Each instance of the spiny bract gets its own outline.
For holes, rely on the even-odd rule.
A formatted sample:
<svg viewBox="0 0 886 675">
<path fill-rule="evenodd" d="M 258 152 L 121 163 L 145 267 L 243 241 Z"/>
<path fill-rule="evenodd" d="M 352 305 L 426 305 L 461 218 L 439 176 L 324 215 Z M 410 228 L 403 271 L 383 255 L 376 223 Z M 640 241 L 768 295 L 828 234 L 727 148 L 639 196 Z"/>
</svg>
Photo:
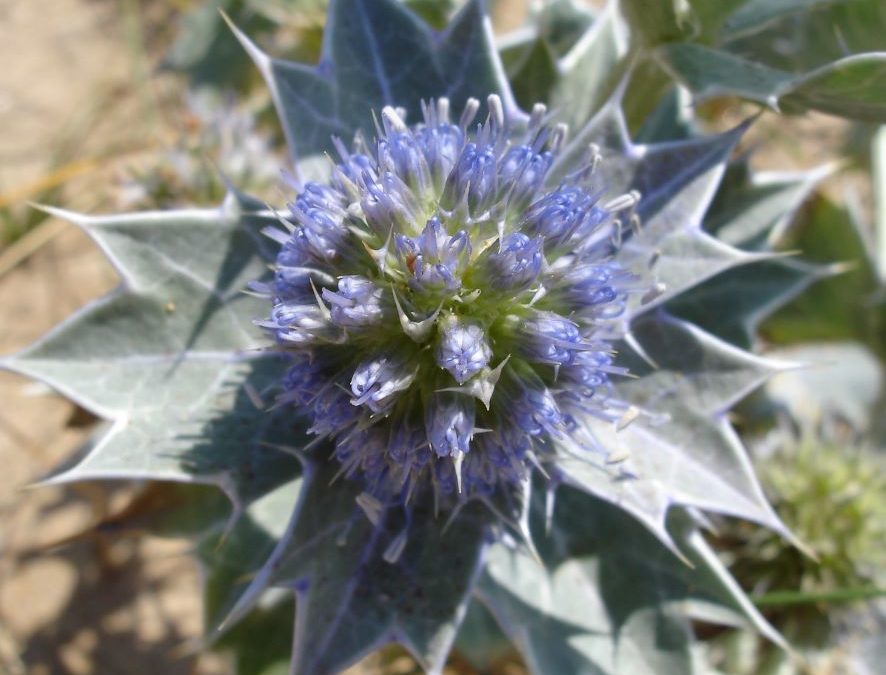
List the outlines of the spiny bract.
<svg viewBox="0 0 886 675">
<path fill-rule="evenodd" d="M 415 491 L 430 484 L 439 496 L 491 494 L 499 483 L 526 481 L 528 465 L 546 463 L 549 437 L 569 435 L 588 452 L 601 451 L 576 423 L 573 412 L 582 411 L 615 421 L 627 408 L 610 397 L 609 376 L 625 370 L 612 364 L 610 340 L 619 336 L 626 295 L 642 287 L 637 279 L 612 258 L 626 230 L 635 220 L 636 191 L 601 204 L 594 170 L 601 158 L 594 151 L 564 179 L 550 185 L 546 177 L 566 133 L 565 127 L 545 125 L 546 106 L 538 104 L 527 124 L 515 125 L 504 114 L 499 96 L 491 95 L 486 122 L 474 125 L 480 102 L 469 100 L 457 124 L 450 122 L 448 99 L 423 105 L 423 122 L 408 128 L 398 110 L 383 108 L 378 140 L 370 145 L 359 137 L 352 152 L 337 142 L 340 159 L 328 183 L 295 184 L 298 193 L 280 227 L 265 231 L 281 244 L 273 283 L 253 285 L 274 298 L 270 319 L 260 322 L 293 357 L 280 400 L 312 416 L 311 433 L 335 438 L 335 455 L 347 476 L 358 474 L 372 495 L 408 501 Z"/>
</svg>

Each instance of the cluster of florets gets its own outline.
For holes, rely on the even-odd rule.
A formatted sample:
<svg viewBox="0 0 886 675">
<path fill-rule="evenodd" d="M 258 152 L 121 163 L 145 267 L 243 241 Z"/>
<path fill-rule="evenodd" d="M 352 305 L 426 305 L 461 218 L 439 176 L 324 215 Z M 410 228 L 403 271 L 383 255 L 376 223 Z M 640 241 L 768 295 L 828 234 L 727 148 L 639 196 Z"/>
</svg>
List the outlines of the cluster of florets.
<svg viewBox="0 0 886 675">
<path fill-rule="evenodd" d="M 447 99 L 423 106 L 423 122 L 408 128 L 401 111 L 385 107 L 374 144 L 357 137 L 351 150 L 336 141 L 339 158 L 327 183 L 296 184 L 299 193 L 270 235 L 282 244 L 273 281 L 262 288 L 274 301 L 270 318 L 261 322 L 293 360 L 283 382 L 283 399 L 311 417 L 310 432 L 330 440 L 344 475 L 362 477 L 371 495 L 408 501 L 418 491 L 433 489 L 437 496 L 489 494 L 500 485 L 524 481 L 532 465 L 542 465 L 554 439 L 576 434 L 576 413 L 610 416 L 609 376 L 622 371 L 612 364 L 613 320 L 621 315 L 634 278 L 614 261 L 617 242 L 639 196 L 631 193 L 600 204 L 601 188 L 592 184 L 599 155 L 594 151 L 569 175 L 555 167 L 566 129 L 545 124 L 546 109 L 539 105 L 519 130 L 504 116 L 500 99 L 490 96 L 486 121 L 474 124 L 480 103 L 470 99 L 458 123 L 450 123 Z M 550 188 L 552 166 L 562 178 Z"/>
</svg>

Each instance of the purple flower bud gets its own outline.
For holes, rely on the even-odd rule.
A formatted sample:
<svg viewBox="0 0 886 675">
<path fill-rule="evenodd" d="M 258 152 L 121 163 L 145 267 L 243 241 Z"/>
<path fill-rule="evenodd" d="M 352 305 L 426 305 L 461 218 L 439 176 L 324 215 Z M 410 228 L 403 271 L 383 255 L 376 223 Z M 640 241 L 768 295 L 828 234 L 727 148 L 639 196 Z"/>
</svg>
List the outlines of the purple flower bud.
<svg viewBox="0 0 886 675">
<path fill-rule="evenodd" d="M 276 262 L 279 267 L 301 267 L 311 262 L 308 252 L 305 249 L 302 238 L 294 235 L 293 234 L 282 247 L 277 257 Z"/>
<path fill-rule="evenodd" d="M 637 205 L 634 192 L 600 207 L 588 181 L 599 159 L 594 152 L 588 165 L 566 168 L 562 182 L 548 188 L 552 164 L 563 146 L 565 129 L 547 127 L 545 106 L 535 106 L 526 125 L 509 118 L 501 98 L 490 96 L 485 122 L 474 123 L 481 104 L 470 98 L 457 125 L 450 123 L 448 99 L 422 103 L 423 122 L 410 127 L 392 106 L 379 111 L 379 137 L 371 143 L 358 136 L 351 150 L 335 139 L 339 159 L 327 184 L 292 182 L 298 194 L 290 207 L 293 232 L 269 225 L 263 232 L 281 245 L 272 282 L 263 279 L 252 288 L 274 300 L 271 316 L 261 323 L 292 357 L 279 400 L 309 413 L 312 433 L 327 437 L 346 476 L 363 481 L 364 507 L 425 499 L 430 490 L 446 504 L 526 481 L 535 462 L 547 462 L 555 448 L 550 438 L 578 440 L 586 413 L 611 420 L 611 376 L 625 373 L 611 363 L 610 346 L 622 325 L 602 322 L 621 313 L 634 277 L 615 261 L 621 212 Z"/>
<path fill-rule="evenodd" d="M 516 232 L 504 236 L 500 250 L 489 255 L 487 261 L 487 276 L 491 286 L 500 290 L 523 290 L 531 285 L 538 277 L 541 271 L 544 259 L 542 254 L 540 238 L 531 239 L 523 233 Z"/>
<path fill-rule="evenodd" d="M 586 347 L 584 341 L 577 325 L 553 312 L 536 312 L 534 315 L 520 322 L 518 327 L 519 343 L 519 353 L 528 360 L 556 365 L 567 365 L 573 362 L 577 353 Z"/>
<path fill-rule="evenodd" d="M 544 237 L 546 249 L 551 249 L 562 246 L 571 240 L 579 241 L 591 233 L 608 216 L 605 211 L 595 206 L 596 199 L 580 188 L 567 185 L 558 188 L 532 204 L 526 212 L 521 223 L 521 228 L 526 234 Z"/>
<path fill-rule="evenodd" d="M 371 281 L 362 276 L 344 276 L 339 279 L 337 292 L 324 288 L 322 292 L 322 299 L 330 305 L 331 320 L 337 325 L 348 328 L 359 328 L 378 324 L 383 320 L 385 313 L 383 302 L 384 289 L 378 287 Z"/>
<path fill-rule="evenodd" d="M 554 436 L 559 436 L 565 423 L 565 419 L 558 405 L 550 391 L 545 387 L 540 388 L 526 387 L 520 396 L 515 399 L 511 412 L 514 420 L 520 429 L 531 436 L 538 436 L 544 433 Z"/>
<path fill-rule="evenodd" d="M 293 363 L 284 376 L 283 383 L 284 392 L 281 396 L 281 401 L 292 403 L 304 407 L 310 406 L 317 395 L 328 383 L 328 378 L 319 364 L 306 353 L 299 353 L 294 359 Z"/>
<path fill-rule="evenodd" d="M 305 346 L 312 345 L 325 341 L 336 341 L 340 335 L 340 330 L 329 323 L 322 311 L 317 305 L 281 303 L 274 306 L 269 320 L 256 322 L 259 325 L 274 330 L 279 341 L 296 345 Z"/>
<path fill-rule="evenodd" d="M 409 187 L 418 194 L 423 195 L 430 186 L 431 176 L 429 168 L 420 144 L 414 137 L 412 133 L 407 131 L 389 134 L 378 143 L 379 166 L 383 169 L 399 175 Z"/>
<path fill-rule="evenodd" d="M 613 267 L 610 262 L 580 264 L 567 271 L 561 278 L 552 292 L 571 311 L 586 317 L 601 319 L 610 319 L 619 316 L 625 307 L 625 290 L 617 290 L 619 285 L 629 280 L 630 276 L 623 269 Z"/>
<path fill-rule="evenodd" d="M 458 383 L 462 384 L 486 367 L 492 355 L 484 330 L 478 322 L 462 319 L 451 314 L 441 322 L 436 355 L 437 364 L 451 373 Z"/>
<path fill-rule="evenodd" d="M 347 230 L 343 223 L 346 213 L 344 209 L 344 198 L 338 191 L 328 186 L 308 183 L 304 190 L 290 206 L 291 215 L 298 227 L 293 236 L 298 239 L 302 249 L 319 260 L 329 260 L 334 259 L 347 238 Z"/>
<path fill-rule="evenodd" d="M 387 470 L 386 451 L 386 435 L 374 427 L 369 429 L 354 429 L 337 440 L 335 448 L 335 456 L 348 470 L 350 476 L 358 467 L 362 472 L 364 480 L 370 483 L 379 481 Z"/>
<path fill-rule="evenodd" d="M 392 427 L 388 445 L 388 454 L 393 461 L 407 468 L 411 465 L 419 449 L 427 446 L 427 438 L 423 428 L 408 421 L 399 420 Z"/>
<path fill-rule="evenodd" d="M 352 425 L 358 418 L 359 412 L 351 405 L 348 394 L 333 384 L 328 384 L 317 396 L 313 402 L 313 424 L 308 432 L 319 435 L 327 435 L 334 432 L 339 433 Z"/>
<path fill-rule="evenodd" d="M 394 403 L 401 392 L 409 388 L 415 377 L 415 368 L 411 369 L 405 359 L 393 357 L 382 357 L 363 362 L 357 367 L 351 380 L 351 390 L 354 396 L 351 402 L 354 405 L 366 405 L 373 413 L 383 413 L 388 411 Z"/>
<path fill-rule="evenodd" d="M 468 453 L 474 429 L 474 401 L 468 397 L 446 392 L 434 394 L 426 409 L 426 431 L 430 447 L 437 456 L 442 457 L 450 456 L 457 452 Z"/>
<path fill-rule="evenodd" d="M 342 176 L 349 182 L 354 185 L 359 185 L 365 175 L 371 178 L 375 178 L 377 166 L 371 158 L 365 155 L 357 153 L 351 154 L 349 153 L 346 159 L 336 167 L 340 175 L 333 174 L 332 183 L 340 192 L 345 193 L 348 188 L 341 179 Z"/>
<path fill-rule="evenodd" d="M 461 286 L 461 275 L 471 255 L 471 247 L 469 238 L 466 232 L 462 231 L 450 236 L 438 218 L 434 217 L 428 221 L 420 236 L 416 240 L 399 234 L 396 240 L 397 250 L 406 267 L 412 274 L 409 285 L 416 290 L 437 291 L 455 291 Z"/>
<path fill-rule="evenodd" d="M 363 180 L 363 192 L 360 203 L 367 222 L 375 233 L 382 238 L 386 238 L 392 230 L 408 231 L 413 230 L 423 214 L 416 197 L 411 190 L 397 174 L 387 171 L 376 178 L 364 173 Z"/>
<path fill-rule="evenodd" d="M 426 161 L 429 166 L 434 184 L 438 190 L 442 188 L 446 179 L 458 158 L 464 143 L 464 135 L 459 127 L 448 123 L 423 127 L 418 133 L 418 138 L 424 150 Z"/>
<path fill-rule="evenodd" d="M 529 145 L 520 145 L 510 149 L 500 161 L 499 170 L 499 185 L 508 206 L 513 211 L 522 211 L 533 199 L 541 188 L 548 171 L 553 161 L 553 155 L 549 152 L 537 153 Z"/>
<path fill-rule="evenodd" d="M 278 266 L 274 274 L 274 288 L 277 297 L 284 301 L 292 303 L 307 304 L 311 303 L 314 297 L 313 291 L 311 287 L 311 271 L 304 267 Z"/>
<path fill-rule="evenodd" d="M 458 205 L 463 196 L 467 193 L 468 208 L 473 215 L 478 215 L 486 211 L 494 201 L 497 191 L 497 161 L 493 149 L 488 146 L 480 147 L 475 142 L 465 145 L 457 163 L 447 180 L 441 202 L 445 209 L 453 209 Z"/>
</svg>

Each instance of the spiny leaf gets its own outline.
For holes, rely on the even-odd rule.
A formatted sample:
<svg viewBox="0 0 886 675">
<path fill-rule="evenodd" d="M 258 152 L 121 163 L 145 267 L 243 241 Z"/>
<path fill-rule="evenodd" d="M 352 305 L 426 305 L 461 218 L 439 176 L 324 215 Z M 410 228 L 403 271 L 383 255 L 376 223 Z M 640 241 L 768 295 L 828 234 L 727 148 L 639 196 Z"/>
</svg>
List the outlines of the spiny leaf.
<svg viewBox="0 0 886 675">
<path fill-rule="evenodd" d="M 621 11 L 632 29 L 634 39 L 645 46 L 678 40 L 698 32 L 699 28 L 696 17 L 688 0 L 623 0 L 619 3 Z"/>
<path fill-rule="evenodd" d="M 813 109 L 844 117 L 873 122 L 886 122 L 886 94 L 876 85 L 886 77 L 886 51 L 849 56 L 802 75 L 798 75 L 744 59 L 728 52 L 688 43 L 674 43 L 659 47 L 658 54 L 674 76 L 691 89 L 698 101 L 721 96 L 737 96 L 761 103 L 773 108 L 783 108 L 787 111 Z"/>
<path fill-rule="evenodd" d="M 695 228 L 688 228 L 672 234 L 654 245 L 649 244 L 641 237 L 625 246 L 621 255 L 627 260 L 638 259 L 641 266 L 645 261 L 654 260 L 654 279 L 662 286 L 662 292 L 651 299 L 636 295 L 629 299 L 628 315 L 632 317 L 641 315 L 724 271 L 764 259 L 766 255 L 754 255 L 746 253 L 725 244 Z"/>
<path fill-rule="evenodd" d="M 671 529 L 682 553 L 691 562 L 692 570 L 688 575 L 691 591 L 694 595 L 709 594 L 708 598 L 695 597 L 683 601 L 682 608 L 687 616 L 699 621 L 728 625 L 731 619 L 737 619 L 741 626 L 755 630 L 773 643 L 786 650 L 787 646 L 784 639 L 758 611 L 755 605 L 742 589 L 701 533 L 697 519 L 691 511 L 674 509 L 671 514 L 668 525 Z"/>
<path fill-rule="evenodd" d="M 660 57 L 675 77 L 685 84 L 699 100 L 721 96 L 735 95 L 751 99 L 773 107 L 778 105 L 778 92 L 788 87 L 794 76 L 789 73 L 745 60 L 726 52 L 691 43 L 672 43 L 659 48 Z"/>
<path fill-rule="evenodd" d="M 481 562 L 490 513 L 477 502 L 466 507 L 449 523 L 426 508 L 415 508 L 405 517 L 381 504 L 373 525 L 357 501 L 361 489 L 352 483 L 340 481 L 328 487 L 339 467 L 330 461 L 313 467 L 298 515 L 259 574 L 234 611 L 231 619 L 238 617 L 261 589 L 272 584 L 294 589 L 297 600 L 296 634 L 293 661 L 293 673 L 316 675 L 338 672 L 371 650 L 395 641 L 408 649 L 429 673 L 440 672 L 465 612 Z"/>
<path fill-rule="evenodd" d="M 761 0 L 751 0 L 733 14 L 725 24 L 717 42 L 718 46 L 742 58 L 794 73 L 802 73 L 831 63 L 849 55 L 883 50 L 883 27 L 886 23 L 886 5 L 880 0 Z"/>
<path fill-rule="evenodd" d="M 251 503 L 231 526 L 204 534 L 197 548 L 197 554 L 205 569 L 205 601 L 206 633 L 213 633 L 251 585 L 253 577 L 265 564 L 273 552 L 279 538 L 285 534 L 287 523 L 295 510 L 304 485 L 304 478 L 298 477 L 279 485 Z M 287 594 L 278 593 L 278 601 Z M 292 639 L 290 630 L 286 639 Z"/>
<path fill-rule="evenodd" d="M 523 25 L 499 37 L 497 41 L 498 51 L 509 80 L 513 84 L 517 73 L 529 54 L 539 42 L 546 44 L 553 58 L 560 58 L 572 49 L 594 21 L 595 16 L 588 6 L 578 0 L 552 0 L 540 6 L 531 5 L 529 20 Z"/>
<path fill-rule="evenodd" d="M 738 401 L 773 375 L 786 369 L 788 365 L 762 358 L 736 348 L 688 323 L 657 312 L 640 318 L 631 325 L 631 336 L 643 355 L 636 354 L 626 345 L 619 351 L 619 365 L 627 366 L 634 377 L 625 379 L 616 385 L 619 396 L 643 409 L 654 410 L 670 400 L 677 400 L 683 405 L 700 413 L 715 415 L 727 411 Z"/>
<path fill-rule="evenodd" d="M 509 112 L 517 112 L 492 39 L 491 25 L 481 0 L 470 0 L 442 34 L 437 34 L 397 0 L 337 0 L 331 5 L 324 36 L 324 49 L 317 67 L 270 58 L 236 28 L 232 28 L 263 74 L 271 91 L 292 154 L 304 157 L 334 150 L 330 139 L 337 134 L 349 141 L 355 130 L 361 129 L 371 138 L 374 134 L 371 114 L 386 105 L 401 106 L 414 115 L 418 113 L 421 100 L 448 96 L 454 110 L 459 110 L 470 96 L 484 100 L 491 92 L 500 94 Z"/>
<path fill-rule="evenodd" d="M 619 260 L 627 266 L 644 272 L 653 263 L 656 280 L 665 288 L 653 299 L 637 295 L 629 299 L 628 317 L 648 311 L 683 291 L 726 269 L 760 259 L 716 240 L 702 231 L 701 222 L 720 182 L 732 150 L 747 126 L 743 124 L 726 133 L 716 136 L 642 145 L 631 144 L 617 97 L 603 108 L 568 146 L 552 169 L 558 176 L 591 142 L 600 148 L 604 158 L 598 170 L 600 185 L 613 195 L 636 189 L 641 195 L 636 211 L 641 221 L 639 231 L 631 234 L 618 253 Z"/>
<path fill-rule="evenodd" d="M 726 18 L 721 27 L 721 34 L 733 39 L 740 35 L 759 31 L 773 23 L 797 14 L 813 12 L 817 9 L 846 1 L 844 0 L 745 0 L 739 7 Z"/>
<path fill-rule="evenodd" d="M 677 400 L 662 400 L 624 427 L 589 416 L 576 420 L 587 432 L 584 442 L 566 438 L 557 441 L 557 466 L 567 483 L 621 507 L 642 522 L 664 542 L 673 546 L 665 526 L 667 512 L 672 505 L 691 506 L 752 520 L 789 536 L 763 495 L 745 451 L 735 433 L 723 417 L 712 417 L 698 413 Z M 595 448 L 605 449 L 606 456 Z"/>
<path fill-rule="evenodd" d="M 514 650 L 512 643 L 500 628 L 494 618 L 483 604 L 475 598 L 471 602 L 458 632 L 454 650 L 460 657 L 466 660 L 476 669 L 481 672 L 488 672 L 493 670 L 496 664 L 511 654 Z"/>
<path fill-rule="evenodd" d="M 556 64 L 556 75 L 548 85 L 550 92 L 548 100 L 557 119 L 566 123 L 572 128 L 581 128 L 603 105 L 615 90 L 627 67 L 629 51 L 627 34 L 618 16 L 616 3 L 609 3 L 605 9 L 599 14 L 581 38 Z"/>
<path fill-rule="evenodd" d="M 4 367 L 41 380 L 97 414 L 113 421 L 110 429 L 78 464 L 52 479 L 57 482 L 103 478 L 141 478 L 217 484 L 236 501 L 261 492 L 294 470 L 294 460 L 264 445 L 274 441 L 298 442 L 300 435 L 290 414 L 261 410 L 283 366 L 275 355 L 257 351 L 262 339 L 251 321 L 265 312 L 261 302 L 241 292 L 247 281 L 261 276 L 265 269 L 258 230 L 272 219 L 243 212 L 233 196 L 219 209 L 95 217 L 56 211 L 84 228 L 107 254 L 121 276 L 120 288 L 79 312 L 21 353 L 3 360 Z"/>
<path fill-rule="evenodd" d="M 668 311 L 690 320 L 711 333 L 742 348 L 750 348 L 759 322 L 795 297 L 813 283 L 831 273 L 828 267 L 817 267 L 789 257 L 753 261 L 749 264 L 718 272 L 714 277 L 670 299 L 666 304 Z M 806 172 L 761 174 L 751 175 L 744 160 L 730 165 L 703 222 L 704 229 L 728 244 L 756 250 L 765 250 L 784 240 L 797 209 L 815 185 L 833 169 L 828 165 Z"/>
<path fill-rule="evenodd" d="M 179 19 L 178 35 L 163 59 L 163 66 L 185 73 L 190 77 L 194 86 L 231 87 L 235 85 L 245 86 L 251 73 L 249 60 L 227 30 L 220 14 L 222 10 L 242 20 L 244 29 L 254 35 L 266 32 L 275 24 L 246 5 L 252 4 L 241 0 L 210 0 L 190 7 Z"/>
<path fill-rule="evenodd" d="M 881 414 L 876 403 L 881 396 L 886 374 L 876 356 L 860 344 L 853 342 L 806 343 L 770 350 L 779 358 L 810 365 L 774 379 L 766 386 L 766 395 L 780 412 L 787 412 L 804 433 L 812 436 L 826 422 L 836 420 L 848 425 L 860 435 L 872 429 L 872 422 Z"/>
<path fill-rule="evenodd" d="M 761 331 L 771 340 L 782 344 L 821 340 L 854 340 L 864 343 L 877 354 L 886 354 L 886 307 L 881 282 L 874 266 L 869 248 L 862 235 L 860 226 L 853 213 L 820 196 L 809 206 L 808 215 L 791 230 L 783 245 L 802 250 L 805 258 L 818 262 L 851 262 L 850 267 L 832 278 L 824 280 L 799 296 L 761 326 Z"/>
<path fill-rule="evenodd" d="M 536 102 L 550 101 L 550 91 L 557 81 L 558 75 L 556 60 L 545 40 L 537 38 L 528 49 L 522 59 L 513 65 L 511 79 L 513 91 L 517 102 L 525 109 L 530 109 Z"/>
<path fill-rule="evenodd" d="M 723 134 L 672 142 L 638 145 L 631 142 L 620 108 L 620 96 L 614 96 L 569 142 L 552 166 L 552 179 L 562 178 L 573 167 L 578 165 L 590 144 L 598 146 L 603 157 L 596 175 L 601 186 L 610 194 L 616 195 L 632 190 L 640 191 L 641 199 L 637 212 L 648 228 L 651 224 L 664 235 L 678 228 L 677 221 L 694 220 L 698 221 L 706 209 L 722 175 L 725 164 L 749 123 L 743 124 Z M 679 197 L 686 188 L 694 185 L 694 190 Z M 683 212 L 675 214 L 675 200 Z M 698 218 L 686 218 L 687 214 Z"/>
<path fill-rule="evenodd" d="M 564 562 L 555 571 L 549 572 L 528 555 L 497 545 L 491 549 L 485 575 L 481 581 L 479 593 L 518 648 L 531 673 L 538 675 L 550 673 L 573 673 L 577 675 L 599 675 L 629 672 L 639 675 L 684 674 L 691 671 L 688 649 L 689 635 L 685 624 L 672 615 L 656 610 L 637 612 L 616 631 L 607 614 L 607 608 L 600 594 L 600 584 L 607 581 L 599 578 L 599 562 L 595 560 L 572 559 Z"/>
<path fill-rule="evenodd" d="M 727 174 L 704 220 L 704 228 L 725 243 L 747 249 L 759 249 L 772 247 L 781 241 L 797 210 L 817 184 L 834 170 L 832 166 L 826 165 L 809 171 L 792 173 L 757 173 L 752 176 L 744 167 L 727 169 Z"/>
<path fill-rule="evenodd" d="M 688 650 L 689 630 L 685 617 L 705 614 L 705 618 L 755 626 L 773 639 L 779 638 L 747 600 L 702 539 L 686 513 L 674 512 L 667 525 L 691 567 L 659 543 L 651 534 L 616 507 L 568 488 L 559 488 L 550 533 L 537 538 L 542 561 L 498 543 L 490 549 L 488 566 L 478 586 L 478 594 L 517 645 L 532 673 L 693 673 Z M 543 530 L 544 507 L 536 502 L 533 520 L 534 529 Z"/>
<path fill-rule="evenodd" d="M 847 57 L 816 70 L 792 82 L 789 88 L 779 95 L 779 102 L 783 109 L 790 112 L 812 109 L 838 116 L 867 122 L 886 123 L 886 95 L 881 84 L 886 78 L 886 51 Z"/>
<path fill-rule="evenodd" d="M 830 268 L 813 266 L 794 259 L 774 259 L 728 270 L 666 303 L 667 311 L 692 322 L 712 334 L 741 348 L 748 349 L 752 347 L 759 324 L 814 283 L 830 275 Z"/>
<path fill-rule="evenodd" d="M 213 650 L 232 654 L 236 675 L 288 675 L 289 671 L 293 627 L 294 607 L 291 597 L 287 595 L 257 608 L 247 617 L 213 646 Z"/>
<path fill-rule="evenodd" d="M 562 56 L 566 53 L 580 40 L 587 30 L 599 16 L 592 11 L 588 4 L 578 0 L 552 0 L 543 5 L 536 20 L 539 26 L 539 33 L 553 50 L 555 54 Z"/>
<path fill-rule="evenodd" d="M 636 140 L 641 143 L 649 144 L 657 142 L 664 142 L 686 140 L 696 135 L 689 105 L 683 94 L 686 90 L 673 86 L 651 114 L 646 117 L 642 126 L 637 133 Z"/>
</svg>

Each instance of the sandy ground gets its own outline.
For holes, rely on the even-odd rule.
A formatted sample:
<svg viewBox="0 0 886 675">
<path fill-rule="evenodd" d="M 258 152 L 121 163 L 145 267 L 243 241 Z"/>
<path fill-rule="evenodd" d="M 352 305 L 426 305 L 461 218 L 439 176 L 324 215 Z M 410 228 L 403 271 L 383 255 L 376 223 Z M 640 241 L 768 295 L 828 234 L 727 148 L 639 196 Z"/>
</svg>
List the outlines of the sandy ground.
<svg viewBox="0 0 886 675">
<path fill-rule="evenodd" d="M 198 576 L 185 542 L 87 537 L 61 546 L 55 545 L 125 505 L 132 488 L 89 485 L 66 488 L 25 489 L 82 443 L 89 428 L 72 405 L 40 386 L 5 372 L 0 377 L 0 673 L 33 675 L 143 673 L 228 673 L 221 658 L 183 656 L 182 645 L 202 629 Z M 131 28 L 119 2 L 91 0 L 0 0 L 0 126 L 0 193 L 24 214 L 23 200 L 31 197 L 62 166 L 65 183 L 64 205 L 85 212 L 102 211 L 107 193 L 94 187 L 114 180 L 125 160 L 108 161 L 140 151 L 138 145 L 161 140 L 149 106 L 136 89 L 142 63 L 127 37 Z M 50 219 L 18 247 L 38 250 L 10 270 L 12 249 L 0 253 L 0 353 L 9 353 L 24 346 L 80 306 L 116 284 L 113 272 L 87 238 L 76 228 Z"/>
</svg>

